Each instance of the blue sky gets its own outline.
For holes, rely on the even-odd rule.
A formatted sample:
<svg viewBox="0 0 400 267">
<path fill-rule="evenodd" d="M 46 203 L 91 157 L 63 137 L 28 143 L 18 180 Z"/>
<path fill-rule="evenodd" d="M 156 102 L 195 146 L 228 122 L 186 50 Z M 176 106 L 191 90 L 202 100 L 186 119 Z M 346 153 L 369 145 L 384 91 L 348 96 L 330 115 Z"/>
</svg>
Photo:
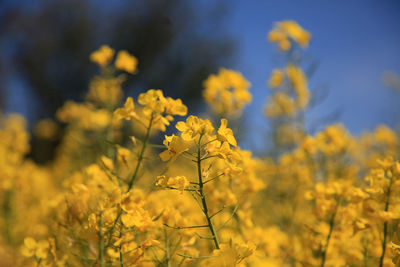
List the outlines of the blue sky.
<svg viewBox="0 0 400 267">
<path fill-rule="evenodd" d="M 400 1 L 385 1 L 356 0 L 348 1 L 300 0 L 293 1 L 283 0 L 261 1 L 233 1 L 225 23 L 225 28 L 237 42 L 238 53 L 235 68 L 243 73 L 252 84 L 253 103 L 246 110 L 250 127 L 248 131 L 264 134 L 259 130 L 261 125 L 266 129 L 267 125 L 262 115 L 262 110 L 269 92 L 266 84 L 270 71 L 275 67 L 279 67 L 274 59 L 278 50 L 271 44 L 267 43 L 266 36 L 274 22 L 289 19 L 295 20 L 306 29 L 312 33 L 312 39 L 309 47 L 306 52 L 315 60 L 319 62 L 319 68 L 310 82 L 310 87 L 328 86 L 329 90 L 329 97 L 309 114 L 309 118 L 316 118 L 336 110 L 341 112 L 340 121 L 344 123 L 352 133 L 359 133 L 363 130 L 370 130 L 380 123 L 393 123 L 393 109 L 400 99 L 400 94 L 385 88 L 382 83 L 382 74 L 386 69 L 400 73 Z"/>
</svg>

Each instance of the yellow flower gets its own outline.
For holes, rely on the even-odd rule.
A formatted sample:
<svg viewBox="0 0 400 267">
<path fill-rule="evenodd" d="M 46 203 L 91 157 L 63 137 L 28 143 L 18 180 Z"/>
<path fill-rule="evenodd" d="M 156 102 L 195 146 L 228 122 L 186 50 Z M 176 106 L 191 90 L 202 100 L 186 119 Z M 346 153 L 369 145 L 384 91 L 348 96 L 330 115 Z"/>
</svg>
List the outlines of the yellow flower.
<svg viewBox="0 0 400 267">
<path fill-rule="evenodd" d="M 167 148 L 168 149 L 159 154 L 160 158 L 164 161 L 168 161 L 171 160 L 171 162 L 175 160 L 181 154 L 189 149 L 188 144 L 178 136 L 173 135 L 171 136 L 165 136 L 165 141 L 164 139 L 163 143 Z"/>
<path fill-rule="evenodd" d="M 390 147 L 397 147 L 398 145 L 398 138 L 396 132 L 384 125 L 379 125 L 375 130 L 374 135 L 376 142 L 380 145 L 386 145 Z"/>
<path fill-rule="evenodd" d="M 165 109 L 165 105 L 167 101 L 164 96 L 162 91 L 160 90 L 151 89 L 146 92 L 139 95 L 138 100 L 139 104 L 144 106 L 143 113 L 147 115 L 151 114 L 152 112 L 159 113 L 163 113 Z"/>
<path fill-rule="evenodd" d="M 284 81 L 284 72 L 282 70 L 276 69 L 275 71 L 274 69 L 269 80 L 268 84 L 270 88 L 276 88 L 282 86 Z"/>
<path fill-rule="evenodd" d="M 134 226 L 137 231 L 143 231 L 153 226 L 155 224 L 154 223 L 148 212 L 138 205 L 135 205 L 134 208 L 127 213 L 121 215 L 121 220 L 124 225 L 125 226 L 129 228 Z"/>
<path fill-rule="evenodd" d="M 171 115 L 176 115 L 185 116 L 187 113 L 187 107 L 183 104 L 181 99 L 177 99 L 175 100 L 169 97 L 167 97 L 166 100 L 165 113 Z"/>
<path fill-rule="evenodd" d="M 171 187 L 181 191 L 181 194 L 190 184 L 190 182 L 184 176 L 168 177 L 167 177 L 164 175 L 157 177 L 156 186 Z"/>
<path fill-rule="evenodd" d="M 204 87 L 203 96 L 206 102 L 211 105 L 214 111 L 221 115 L 235 115 L 241 112 L 246 104 L 250 103 L 252 97 L 249 91 L 250 83 L 245 79 L 241 73 L 231 70 L 221 68 L 217 75 L 212 74 L 203 83 Z"/>
<path fill-rule="evenodd" d="M 197 136 L 202 135 L 209 135 L 214 129 L 214 128 L 209 120 L 204 120 L 192 115 L 187 118 L 186 122 L 181 121 L 176 124 L 176 128 L 183 133 L 182 134 L 181 133 L 182 139 L 186 141 L 190 141 L 196 138 Z"/>
<path fill-rule="evenodd" d="M 114 78 L 105 78 L 101 76 L 97 76 L 91 80 L 89 87 L 89 91 L 87 95 L 86 94 L 87 99 L 94 103 L 99 104 L 105 106 L 110 106 L 110 105 L 114 106 L 118 104 L 122 98 L 123 94 L 122 85 L 124 78 L 121 76 Z"/>
<path fill-rule="evenodd" d="M 99 66 L 104 67 L 109 64 L 109 63 L 114 55 L 115 51 L 107 45 L 103 45 L 97 50 L 91 53 L 90 58 L 91 61 L 98 64 Z"/>
<path fill-rule="evenodd" d="M 287 35 L 283 32 L 282 31 L 277 29 L 272 29 L 268 35 L 268 40 L 269 42 L 278 43 L 279 49 L 282 51 L 288 51 L 291 47 L 291 43 L 288 39 Z"/>
<path fill-rule="evenodd" d="M 302 47 L 307 47 L 309 43 L 309 41 L 311 37 L 310 33 L 306 31 L 296 22 L 291 20 L 290 20 L 285 21 L 279 22 L 278 21 L 277 26 L 291 38 L 295 41 Z"/>
<path fill-rule="evenodd" d="M 125 103 L 123 108 L 119 108 L 114 111 L 114 115 L 118 120 L 121 119 L 125 119 L 129 120 L 138 118 L 137 117 L 137 115 L 134 111 L 134 102 L 132 98 L 133 97 L 128 97 Z"/>
<path fill-rule="evenodd" d="M 207 258 L 209 259 L 204 260 L 202 266 L 219 267 L 226 267 L 237 266 L 245 259 L 252 255 L 256 249 L 256 245 L 251 242 L 245 243 L 237 243 L 229 245 L 227 244 L 221 244 L 220 249 L 213 250 L 213 257 Z"/>
<path fill-rule="evenodd" d="M 221 119 L 221 125 L 218 130 L 218 140 L 222 141 L 223 142 L 227 142 L 232 145 L 236 147 L 237 145 L 236 139 L 235 138 L 231 129 L 226 127 L 228 122 L 227 121 L 226 119 Z"/>
<path fill-rule="evenodd" d="M 24 247 L 22 247 L 22 252 L 21 250 L 22 255 L 26 257 L 30 257 L 35 256 L 38 260 L 42 259 L 46 259 L 49 253 L 49 242 L 46 240 L 41 240 L 37 242 L 32 238 L 28 237 L 24 239 Z"/>
<path fill-rule="evenodd" d="M 134 74 L 137 72 L 137 66 L 138 62 L 137 58 L 133 56 L 128 52 L 126 50 L 122 50 L 118 52 L 117 57 L 115 61 L 115 66 L 117 69 L 125 71 L 129 73 Z"/>
<path fill-rule="evenodd" d="M 291 47 L 291 43 L 289 39 L 293 40 L 293 41 L 298 43 L 302 48 L 307 47 L 311 38 L 311 34 L 307 31 L 302 28 L 297 22 L 290 20 L 285 20 L 287 21 L 277 22 L 275 25 L 274 29 L 271 30 L 268 35 L 268 41 L 273 43 L 277 43 L 281 51 L 288 51 Z"/>
<path fill-rule="evenodd" d="M 270 96 L 269 102 L 266 107 L 265 112 L 268 117 L 276 117 L 284 115 L 289 116 L 294 116 L 296 111 L 296 109 L 295 100 L 285 93 L 281 92 L 278 92 L 271 97 Z"/>
<path fill-rule="evenodd" d="M 307 82 L 307 78 L 301 68 L 298 67 L 292 64 L 290 64 L 286 69 L 287 76 L 290 83 L 296 93 L 297 97 L 296 102 L 298 107 L 302 109 L 303 109 L 308 105 L 310 97 L 310 94 L 308 88 Z"/>
</svg>

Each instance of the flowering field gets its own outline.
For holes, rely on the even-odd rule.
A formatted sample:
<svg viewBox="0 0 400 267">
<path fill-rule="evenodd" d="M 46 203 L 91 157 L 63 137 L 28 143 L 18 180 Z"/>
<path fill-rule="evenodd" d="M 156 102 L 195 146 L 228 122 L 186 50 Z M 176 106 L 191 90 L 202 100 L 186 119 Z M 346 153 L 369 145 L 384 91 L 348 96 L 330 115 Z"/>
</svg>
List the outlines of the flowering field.
<svg viewBox="0 0 400 267">
<path fill-rule="evenodd" d="M 399 139 L 396 132 L 384 125 L 358 136 L 352 136 L 342 124 L 329 125 L 317 133 L 307 134 L 304 113 L 310 108 L 313 98 L 308 86 L 308 77 L 302 67 L 302 56 L 310 41 L 312 35 L 294 21 L 283 21 L 275 24 L 267 37 L 285 63 L 272 71 L 268 83 L 271 93 L 263 112 L 270 123 L 272 149 L 265 156 L 255 157 L 250 151 L 242 150 L 236 140 L 241 134 L 237 125 L 244 108 L 251 103 L 250 83 L 240 72 L 222 68 L 204 81 L 203 97 L 210 110 L 207 117 L 194 115 L 181 100 L 167 97 L 161 89 L 151 89 L 134 97 L 123 96 L 123 87 L 125 79 L 134 79 L 141 64 L 129 51 L 116 51 L 105 44 L 89 56 L 91 61 L 98 66 L 99 74 L 92 79 L 84 102 L 67 101 L 55 116 L 64 125 L 63 137 L 54 160 L 44 165 L 37 164 L 28 158 L 30 137 L 23 117 L 14 114 L 2 115 L 0 122 L 0 232 L 0 266 L 261 266 L 400 266 L 399 198 L 400 186 Z M 42 120 L 35 127 L 34 134 L 45 140 L 51 140 L 59 129 L 53 120 Z"/>
</svg>

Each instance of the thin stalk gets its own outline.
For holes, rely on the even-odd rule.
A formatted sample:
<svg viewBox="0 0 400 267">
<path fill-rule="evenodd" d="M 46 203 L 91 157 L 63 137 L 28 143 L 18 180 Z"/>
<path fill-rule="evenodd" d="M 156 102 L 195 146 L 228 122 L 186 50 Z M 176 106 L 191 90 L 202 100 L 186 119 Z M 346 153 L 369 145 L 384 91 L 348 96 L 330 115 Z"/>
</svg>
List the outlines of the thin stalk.
<svg viewBox="0 0 400 267">
<path fill-rule="evenodd" d="M 128 192 L 131 190 L 134 183 L 137 177 L 144 155 L 145 150 L 149 139 L 152 125 L 153 121 L 153 114 L 151 114 L 151 118 L 150 119 L 149 124 L 146 131 L 145 138 L 144 138 L 142 146 L 134 172 L 129 183 L 128 189 L 127 192 Z"/>
<path fill-rule="evenodd" d="M 170 252 L 169 243 L 168 234 L 166 229 L 164 229 L 165 239 L 166 253 L 165 258 L 166 256 L 166 263 L 167 267 L 171 267 L 170 258 Z"/>
<path fill-rule="evenodd" d="M 321 257 L 321 263 L 320 267 L 324 267 L 326 262 L 326 257 L 329 246 L 330 241 L 334 226 L 335 216 L 336 218 L 337 211 L 339 204 L 339 200 L 332 215 L 329 222 L 329 232 L 326 239 L 326 243 L 325 247 L 322 252 Z"/>
<path fill-rule="evenodd" d="M 11 235 L 10 229 L 12 222 L 11 223 L 12 216 L 12 212 L 11 205 L 13 192 L 11 190 L 7 190 L 4 194 L 3 210 L 4 214 L 4 219 L 5 225 L 4 230 L 4 234 L 9 244 L 14 243 Z"/>
<path fill-rule="evenodd" d="M 120 267 L 124 267 L 124 261 L 122 249 L 122 244 L 120 244 L 119 249 L 120 253 L 119 251 L 120 257 Z M 120 233 L 119 237 L 122 238 L 122 226 L 121 224 Z"/>
<path fill-rule="evenodd" d="M 205 214 L 208 224 L 208 226 L 211 232 L 215 245 L 216 248 L 219 249 L 219 244 L 218 237 L 211 219 L 211 217 L 209 214 L 208 208 L 204 192 L 203 186 L 204 186 L 201 168 L 201 147 L 200 143 L 201 139 L 202 136 L 200 136 L 198 145 L 197 156 L 197 166 L 199 183 L 199 188 L 200 196 L 203 208 L 204 216 Z"/>
<path fill-rule="evenodd" d="M 39 267 L 43 266 L 41 262 L 42 260 L 43 259 L 38 259 L 35 255 L 35 259 L 38 267 Z"/>
<path fill-rule="evenodd" d="M 99 253 L 100 267 L 105 267 L 104 256 L 104 249 L 103 236 L 103 232 L 102 228 L 103 224 L 103 216 L 102 212 L 100 212 L 99 219 L 99 242 L 98 247 L 99 245 Z"/>
<path fill-rule="evenodd" d="M 171 226 L 167 224 L 165 224 L 163 225 L 169 228 L 181 230 L 179 229 L 186 229 L 201 228 L 209 227 L 209 225 L 208 224 L 195 226 Z"/>
<path fill-rule="evenodd" d="M 136 179 L 142 162 L 144 157 L 144 153 L 148 142 L 150 137 L 150 133 L 154 118 L 152 113 L 150 119 L 146 132 L 145 137 L 142 143 L 142 148 L 139 155 L 137 164 L 136 165 L 135 170 L 133 174 L 129 183 L 127 193 L 131 190 Z M 110 244 L 112 235 L 115 228 L 122 214 L 122 209 L 121 209 L 118 214 L 111 228 L 108 233 L 109 235 L 109 239 L 107 245 L 108 247 Z M 123 266 L 123 256 L 121 251 L 120 253 L 120 258 L 121 266 Z"/>
<path fill-rule="evenodd" d="M 121 209 L 118 214 L 112 226 L 108 231 L 108 238 L 107 247 L 110 246 L 112 238 L 112 235 L 117 224 L 122 214 L 122 209 Z"/>
<path fill-rule="evenodd" d="M 386 249 L 386 245 L 388 226 L 388 222 L 386 221 L 384 222 L 383 231 L 382 250 L 382 252 L 379 261 L 379 267 L 383 267 L 383 263 L 385 255 Z M 387 212 L 389 211 L 390 199 L 392 183 L 393 183 L 393 179 L 391 176 L 386 196 L 385 209 L 384 211 Z"/>
</svg>

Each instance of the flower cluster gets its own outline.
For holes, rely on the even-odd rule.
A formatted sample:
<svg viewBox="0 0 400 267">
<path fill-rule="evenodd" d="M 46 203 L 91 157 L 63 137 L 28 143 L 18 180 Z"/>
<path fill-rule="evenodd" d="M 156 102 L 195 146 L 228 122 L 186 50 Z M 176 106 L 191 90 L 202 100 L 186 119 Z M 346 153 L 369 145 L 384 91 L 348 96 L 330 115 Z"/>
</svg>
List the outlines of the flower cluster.
<svg viewBox="0 0 400 267">
<path fill-rule="evenodd" d="M 249 91 L 250 83 L 239 72 L 223 68 L 219 70 L 217 75 L 214 74 L 209 76 L 204 82 L 204 88 L 203 95 L 205 100 L 219 116 L 231 116 L 240 114 L 245 106 L 251 102 L 252 97 Z"/>
<path fill-rule="evenodd" d="M 292 43 L 290 41 L 295 42 L 303 48 L 308 46 L 311 36 L 309 32 L 305 30 L 296 22 L 292 20 L 286 20 L 288 21 L 276 22 L 274 29 L 270 31 L 268 35 L 268 39 L 270 42 L 277 43 L 280 50 L 282 51 L 286 51 L 292 48 Z"/>
<path fill-rule="evenodd" d="M 207 119 L 193 115 L 187 116 L 188 109 L 181 99 L 168 98 L 161 89 L 152 89 L 124 99 L 122 88 L 127 74 L 136 74 L 137 60 L 126 51 L 119 51 L 113 64 L 114 50 L 105 45 L 89 56 L 100 68 L 101 73 L 90 81 L 89 91 L 83 102 L 68 101 L 57 111 L 56 118 L 64 127 L 49 119 L 42 120 L 34 128 L 34 134 L 44 140 L 54 140 L 55 136 L 62 136 L 54 160 L 42 165 L 29 159 L 30 139 L 25 119 L 14 114 L 0 116 L 0 266 L 121 266 L 239 266 L 284 266 L 367 266 L 392 267 L 400 265 L 400 185 L 399 138 L 396 131 L 384 125 L 358 136 L 352 134 L 340 123 L 320 127 L 314 132 L 307 131 L 305 114 L 311 101 L 307 78 L 301 67 L 301 59 L 293 57 L 292 51 L 297 46 L 306 47 L 311 36 L 294 21 L 284 21 L 276 24 L 268 39 L 277 42 L 286 61 L 286 66 L 274 69 L 268 83 L 273 93 L 266 107 L 272 135 L 266 135 L 273 145 L 271 151 L 257 157 L 241 147 L 240 129 L 231 118 L 238 115 L 250 101 L 249 82 L 239 73 L 222 68 L 217 75 L 211 75 L 205 82 L 204 98 L 214 111 Z M 174 123 L 176 116 L 185 116 L 182 120 Z"/>
</svg>

